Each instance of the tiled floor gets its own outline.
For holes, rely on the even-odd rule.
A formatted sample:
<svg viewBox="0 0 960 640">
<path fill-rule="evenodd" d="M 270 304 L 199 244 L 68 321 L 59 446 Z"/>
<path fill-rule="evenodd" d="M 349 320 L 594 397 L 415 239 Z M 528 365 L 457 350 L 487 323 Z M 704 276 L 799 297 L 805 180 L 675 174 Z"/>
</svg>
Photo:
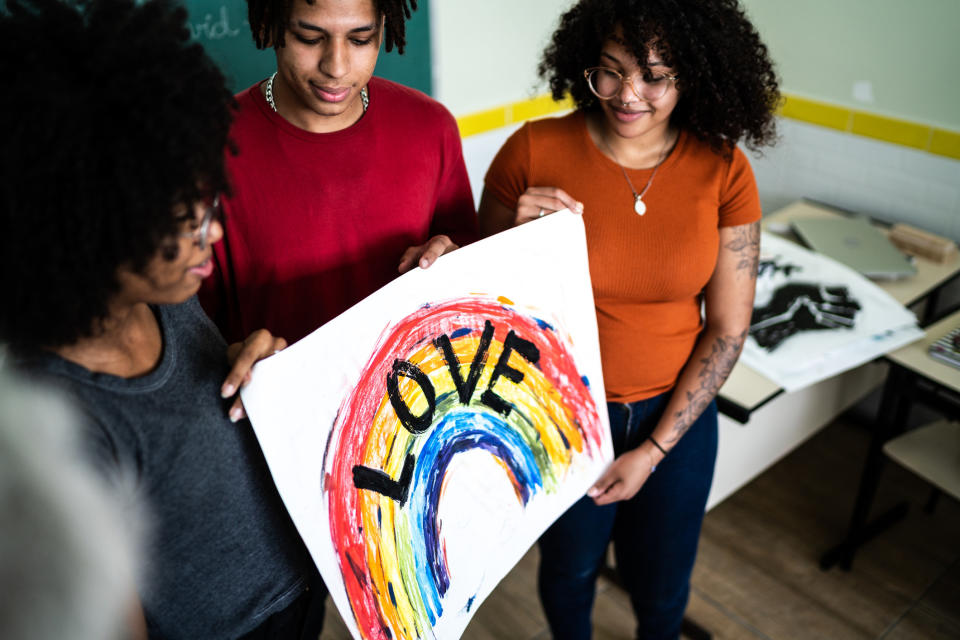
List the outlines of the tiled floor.
<svg viewBox="0 0 960 640">
<path fill-rule="evenodd" d="M 817 565 L 820 554 L 837 541 L 847 523 L 869 437 L 863 428 L 838 420 L 709 513 L 706 517 L 687 616 L 712 632 L 715 639 L 842 639 L 960 639 L 960 504 L 944 496 L 932 516 L 921 511 L 930 489 L 921 481 L 892 463 L 886 465 L 874 513 L 905 499 L 912 504 L 906 519 L 868 544 L 858 553 L 851 573 L 836 569 L 824 573 Z M 549 639 L 535 591 L 536 549 L 525 557 L 480 608 L 464 635 L 464 640 Z M 626 594 L 602 579 L 594 615 L 596 640 L 630 639 L 634 627 Z M 332 607 L 323 640 L 346 640 L 350 636 Z"/>
</svg>

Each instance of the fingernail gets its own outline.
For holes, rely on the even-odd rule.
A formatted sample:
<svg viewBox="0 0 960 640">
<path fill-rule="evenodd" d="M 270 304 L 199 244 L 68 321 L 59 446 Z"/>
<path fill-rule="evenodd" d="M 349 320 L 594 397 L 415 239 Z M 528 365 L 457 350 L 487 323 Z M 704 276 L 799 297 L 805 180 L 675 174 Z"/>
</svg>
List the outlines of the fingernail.
<svg viewBox="0 0 960 640">
<path fill-rule="evenodd" d="M 422 259 L 419 264 L 420 268 L 421 268 L 425 269 L 429 267 L 430 263 L 427 259 Z"/>
<path fill-rule="evenodd" d="M 235 408 L 230 411 L 229 416 L 231 422 L 235 423 L 239 421 L 243 416 L 243 411 L 239 408 Z"/>
<path fill-rule="evenodd" d="M 601 492 L 595 487 L 591 487 L 587 492 L 587 496 L 593 498 L 591 497 L 596 497 Z"/>
<path fill-rule="evenodd" d="M 576 209 L 577 213 L 583 214 L 584 206 L 582 202 L 577 202 L 576 205 Z"/>
<path fill-rule="evenodd" d="M 221 394 L 222 398 L 228 398 L 234 395 L 236 388 L 231 384 L 227 384 L 222 387 Z"/>
</svg>

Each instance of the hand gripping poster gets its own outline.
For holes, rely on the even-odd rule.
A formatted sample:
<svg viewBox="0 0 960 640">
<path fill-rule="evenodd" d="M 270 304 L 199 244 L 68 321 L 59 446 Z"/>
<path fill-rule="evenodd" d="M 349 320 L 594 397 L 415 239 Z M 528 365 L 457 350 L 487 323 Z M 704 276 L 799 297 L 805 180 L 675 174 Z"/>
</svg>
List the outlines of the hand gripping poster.
<svg viewBox="0 0 960 640">
<path fill-rule="evenodd" d="M 583 223 L 579 216 L 563 211 L 442 256 L 431 268 L 405 274 L 294 345 L 258 364 L 242 397 L 278 489 L 353 638 L 369 640 L 455 639 L 460 636 L 479 605 L 529 548 L 542 532 L 586 491 L 612 460 Z"/>
</svg>

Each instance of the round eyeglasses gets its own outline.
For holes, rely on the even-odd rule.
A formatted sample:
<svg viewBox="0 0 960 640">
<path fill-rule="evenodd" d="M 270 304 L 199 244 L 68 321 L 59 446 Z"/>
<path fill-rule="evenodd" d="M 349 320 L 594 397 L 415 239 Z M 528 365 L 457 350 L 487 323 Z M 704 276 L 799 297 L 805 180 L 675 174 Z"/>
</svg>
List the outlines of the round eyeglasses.
<svg viewBox="0 0 960 640">
<path fill-rule="evenodd" d="M 621 92 L 624 83 L 628 83 L 635 95 L 642 100 L 648 101 L 654 101 L 663 97 L 669 88 L 677 79 L 678 75 L 655 75 L 645 72 L 642 77 L 625 76 L 612 68 L 604 67 L 593 67 L 585 70 L 584 75 L 591 91 L 599 98 L 603 100 L 609 100 L 618 96 Z"/>
<path fill-rule="evenodd" d="M 218 193 L 210 204 L 204 203 L 204 215 L 198 227 L 188 232 L 179 233 L 181 237 L 194 239 L 193 240 L 201 250 L 207 249 L 209 232 L 212 221 L 220 216 L 220 196 Z"/>
</svg>

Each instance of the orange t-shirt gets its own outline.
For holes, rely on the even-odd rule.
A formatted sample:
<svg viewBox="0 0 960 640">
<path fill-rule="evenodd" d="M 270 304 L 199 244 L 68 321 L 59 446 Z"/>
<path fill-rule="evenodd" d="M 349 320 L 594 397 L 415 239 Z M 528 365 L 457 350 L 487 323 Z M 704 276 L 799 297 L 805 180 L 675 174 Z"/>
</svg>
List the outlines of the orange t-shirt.
<svg viewBox="0 0 960 640">
<path fill-rule="evenodd" d="M 604 382 L 608 401 L 632 402 L 654 396 L 672 388 L 692 351 L 702 326 L 700 295 L 715 269 L 719 247 L 719 228 L 756 222 L 762 215 L 753 172 L 744 154 L 737 148 L 727 160 L 684 131 L 669 156 L 664 160 L 644 198 L 648 210 L 642 218 L 633 211 L 633 194 L 619 166 L 602 154 L 589 137 L 584 114 L 578 111 L 563 117 L 529 122 L 511 136 L 495 157 L 485 177 L 485 188 L 504 205 L 514 210 L 518 199 L 530 185 L 559 187 L 583 203 L 590 269 L 597 315 Z M 653 170 L 627 170 L 634 187 L 642 190 Z"/>
</svg>

